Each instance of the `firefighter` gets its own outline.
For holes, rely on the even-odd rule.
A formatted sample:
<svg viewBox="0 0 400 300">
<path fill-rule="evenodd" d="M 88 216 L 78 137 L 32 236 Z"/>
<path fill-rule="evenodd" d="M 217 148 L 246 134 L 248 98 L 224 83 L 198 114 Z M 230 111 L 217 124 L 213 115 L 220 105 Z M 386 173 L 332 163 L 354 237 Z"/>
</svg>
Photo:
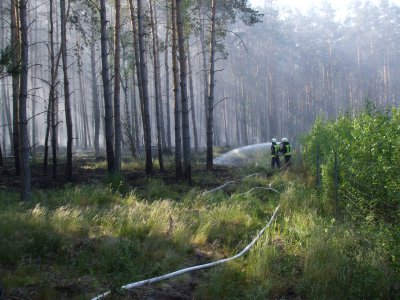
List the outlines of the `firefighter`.
<svg viewBox="0 0 400 300">
<path fill-rule="evenodd" d="M 280 148 L 278 144 L 277 143 L 276 138 L 274 138 L 270 141 L 272 142 L 271 149 L 271 168 L 274 169 L 276 164 L 278 170 L 280 167 L 280 161 L 279 156 Z"/>
<path fill-rule="evenodd" d="M 280 147 L 280 151 L 283 155 L 285 160 L 285 166 L 290 167 L 291 165 L 291 147 L 290 143 L 289 143 L 287 138 L 282 138 L 282 141 Z"/>
</svg>

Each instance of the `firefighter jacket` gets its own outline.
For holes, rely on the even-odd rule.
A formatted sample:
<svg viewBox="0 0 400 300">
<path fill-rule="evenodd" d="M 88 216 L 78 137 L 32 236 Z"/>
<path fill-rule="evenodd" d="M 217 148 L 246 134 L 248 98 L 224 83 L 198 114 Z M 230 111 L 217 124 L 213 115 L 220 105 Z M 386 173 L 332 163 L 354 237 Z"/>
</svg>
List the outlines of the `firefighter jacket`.
<svg viewBox="0 0 400 300">
<path fill-rule="evenodd" d="M 289 142 L 283 142 L 281 145 L 280 151 L 282 152 L 283 156 L 291 156 L 291 146 Z"/>
<path fill-rule="evenodd" d="M 279 155 L 280 149 L 279 145 L 275 144 L 277 143 L 272 143 L 271 148 L 271 157 L 278 157 Z"/>
</svg>

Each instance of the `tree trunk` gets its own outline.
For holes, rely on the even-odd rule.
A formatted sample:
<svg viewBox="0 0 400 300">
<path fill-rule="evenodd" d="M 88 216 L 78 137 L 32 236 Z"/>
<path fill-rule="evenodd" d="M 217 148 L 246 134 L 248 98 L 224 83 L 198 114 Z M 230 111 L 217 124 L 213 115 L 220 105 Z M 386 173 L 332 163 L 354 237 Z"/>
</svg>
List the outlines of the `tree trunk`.
<svg viewBox="0 0 400 300">
<path fill-rule="evenodd" d="M 20 18 L 21 50 L 21 71 L 19 97 L 19 127 L 20 137 L 21 159 L 21 201 L 31 201 L 31 181 L 29 161 L 29 140 L 27 124 L 27 114 L 26 110 L 27 102 L 28 70 L 28 34 L 27 11 L 26 0 L 20 0 L 19 4 Z"/>
<path fill-rule="evenodd" d="M 204 118 L 200 119 L 204 122 L 205 126 L 203 127 L 207 128 L 208 116 L 208 88 L 207 79 L 208 75 L 207 70 L 207 54 L 206 56 L 207 51 L 205 42 L 206 40 L 204 29 L 204 20 L 202 20 L 200 26 L 200 38 L 199 38 L 201 49 L 202 59 L 203 79 L 202 77 L 203 89 L 204 113 Z M 199 18 L 201 21 L 201 15 L 199 9 Z"/>
<path fill-rule="evenodd" d="M 19 129 L 19 100 L 20 78 L 20 74 L 15 70 L 12 75 L 13 113 L 13 138 L 14 160 L 17 177 L 20 175 L 20 159 L 19 152 L 20 154 L 19 143 L 20 138 Z M 20 63 L 20 46 L 18 43 L 20 40 L 20 36 L 18 28 L 18 7 L 16 2 L 17 0 L 11 0 L 11 46 L 13 50 L 12 63 L 13 67 L 17 69 Z"/>
<path fill-rule="evenodd" d="M 164 139 L 161 126 L 162 126 L 162 120 L 161 116 L 162 104 L 161 89 L 160 68 L 158 50 L 159 52 L 158 40 L 156 28 L 157 24 L 154 4 L 152 0 L 149 0 L 150 15 L 151 19 L 152 41 L 153 51 L 154 73 L 154 77 L 155 99 L 156 117 L 157 137 L 158 149 L 158 153 L 160 172 L 163 173 L 164 171 L 163 156 L 162 154 L 163 150 L 163 145 L 166 145 L 161 141 Z"/>
<path fill-rule="evenodd" d="M 135 133 L 132 126 L 131 109 L 129 105 L 129 97 L 128 68 L 128 63 L 126 60 L 126 46 L 125 48 L 123 44 L 123 55 L 124 77 L 124 86 L 123 84 L 124 96 L 125 110 L 126 116 L 125 114 L 126 125 L 124 125 L 127 138 L 128 138 L 129 148 L 131 152 L 132 157 L 135 158 L 136 156 L 135 135 Z"/>
<path fill-rule="evenodd" d="M 0 141 L 0 167 L 3 167 L 3 157 L 1 143 L 1 139 Z M 3 138 L 4 140 L 4 137 Z"/>
<path fill-rule="evenodd" d="M 95 17 L 94 12 L 92 12 L 91 21 L 91 40 L 90 45 L 91 57 L 91 63 L 92 95 L 93 108 L 94 124 L 94 140 L 95 156 L 98 157 L 100 156 L 99 138 L 100 132 L 100 110 L 99 103 L 98 99 L 99 95 L 97 84 L 96 69 L 96 53 L 95 46 L 96 42 L 95 37 Z"/>
<path fill-rule="evenodd" d="M 68 73 L 67 68 L 68 70 L 67 51 L 66 28 L 68 9 L 66 13 L 65 0 L 60 0 L 61 27 L 61 48 L 63 69 L 64 81 L 64 92 L 65 108 L 65 112 L 67 135 L 67 145 L 66 164 L 65 175 L 67 180 L 70 181 L 72 180 L 72 140 L 73 142 L 72 129 L 73 131 L 72 124 L 71 110 L 70 99 L 69 84 Z"/>
<path fill-rule="evenodd" d="M 51 112 L 51 138 L 52 158 L 52 177 L 54 180 L 57 176 L 57 130 L 58 122 L 57 124 L 58 116 L 58 95 L 54 95 L 52 99 Z"/>
<path fill-rule="evenodd" d="M 47 174 L 48 162 L 48 144 L 50 132 L 50 128 L 52 128 L 52 119 L 53 106 L 55 102 L 56 86 L 56 82 L 58 75 L 58 69 L 59 63 L 61 56 L 61 51 L 58 52 L 57 58 L 55 58 L 54 47 L 54 35 L 53 12 L 53 7 L 54 1 L 50 0 L 49 5 L 50 3 L 49 20 L 49 33 L 50 43 L 49 47 L 50 63 L 50 73 L 49 92 L 47 114 L 47 124 L 46 129 L 44 150 L 43 171 L 45 175 Z"/>
<path fill-rule="evenodd" d="M 145 33 L 143 27 L 143 21 L 142 0 L 137 0 L 138 26 L 138 41 L 139 49 L 140 69 L 140 73 L 142 88 L 143 97 L 142 106 L 143 111 L 142 112 L 143 123 L 144 137 L 146 157 L 146 174 L 149 175 L 152 173 L 153 169 L 152 163 L 151 142 L 151 128 L 149 106 L 148 84 L 147 73 L 146 61 L 145 56 Z"/>
<path fill-rule="evenodd" d="M 100 9 L 101 31 L 101 50 L 102 72 L 103 88 L 104 92 L 105 122 L 105 133 L 106 147 L 107 161 L 108 171 L 113 174 L 115 166 L 115 161 L 113 143 L 113 136 L 112 99 L 112 95 L 110 83 L 108 60 L 108 35 L 107 28 L 106 7 L 106 0 L 100 0 Z"/>
<path fill-rule="evenodd" d="M 7 91 L 6 85 L 3 85 L 2 90 L 2 94 L 4 106 L 4 118 L 6 121 L 8 130 L 10 145 L 10 152 L 12 152 L 14 148 L 13 141 L 13 125 L 12 127 L 13 122 L 11 116 L 10 107 L 8 102 L 9 96 L 8 89 Z M 4 135 L 3 137 L 5 140 L 5 134 L 6 136 L 5 130 L 3 130 Z M 7 150 L 6 152 L 6 148 L 4 145 L 4 150 L 6 156 Z M 5 127 L 2 128 L 5 129 Z"/>
<path fill-rule="evenodd" d="M 215 73 L 214 69 L 215 57 L 215 45 L 216 39 L 215 34 L 216 12 L 216 0 L 212 0 L 211 28 L 210 50 L 209 71 L 208 90 L 207 97 L 208 99 L 207 104 L 206 125 L 207 147 L 207 153 L 206 166 L 208 171 L 211 171 L 213 168 L 213 117 L 214 95 L 214 91 L 215 83 L 214 79 Z"/>
<path fill-rule="evenodd" d="M 133 0 L 129 0 L 130 13 L 131 19 L 131 23 L 133 35 L 133 40 L 134 52 L 136 71 L 136 75 L 138 83 L 138 87 L 140 103 L 142 121 L 143 127 L 145 123 L 144 115 L 144 111 L 143 87 L 142 83 L 141 70 L 139 50 L 138 34 L 137 30 L 135 14 L 134 11 Z M 139 128 L 138 123 L 136 117 L 135 122 L 136 138 L 138 139 L 136 145 L 139 146 Z M 135 116 L 137 115 L 136 103 L 135 102 L 133 108 Z M 136 94 L 135 93 L 135 89 L 133 86 L 133 91 L 132 95 Z M 135 84 L 133 81 L 133 85 Z"/>
<path fill-rule="evenodd" d="M 120 0 L 115 0 L 115 23 L 114 50 L 114 111 L 114 117 L 115 139 L 115 164 L 114 171 L 119 173 L 121 170 L 121 151 L 122 135 L 121 122 L 120 99 L 120 87 L 121 83 L 120 68 L 120 45 L 121 37 L 120 30 L 121 32 L 120 15 Z"/>
<path fill-rule="evenodd" d="M 135 149 L 136 154 L 139 148 L 139 133 L 140 131 L 138 117 L 138 112 L 136 102 L 136 91 L 134 79 L 134 76 L 132 76 L 132 82 L 133 80 L 131 87 L 131 105 L 132 119 L 132 123 L 134 127 L 133 129 L 134 141 Z"/>
<path fill-rule="evenodd" d="M 189 46 L 189 38 L 187 38 L 187 55 L 188 59 L 189 79 L 190 100 L 191 104 L 191 112 L 192 122 L 194 141 L 194 147 L 195 145 L 194 151 L 197 153 L 199 150 L 199 146 L 197 129 L 196 118 L 196 112 L 194 100 L 194 89 L 192 72 L 191 59 L 190 51 Z"/>
<path fill-rule="evenodd" d="M 50 85 L 49 98 L 49 99 L 47 107 L 46 128 L 45 138 L 44 147 L 43 169 L 43 174 L 46 175 L 47 175 L 48 163 L 48 143 L 50 131 L 51 113 L 51 106 L 52 100 L 51 102 L 51 97 L 53 97 L 52 92 L 53 90 L 51 86 Z"/>
<path fill-rule="evenodd" d="M 176 0 L 176 11 L 178 42 L 179 55 L 180 75 L 181 94 L 182 112 L 182 122 L 183 154 L 183 171 L 184 179 L 191 182 L 191 152 L 190 139 L 189 116 L 189 102 L 187 88 L 187 60 L 185 48 L 185 36 L 183 30 L 182 4 L 182 0 Z"/>
<path fill-rule="evenodd" d="M 52 159 L 52 177 L 54 180 L 57 176 L 57 129 L 58 123 L 57 125 L 58 115 L 57 117 L 58 111 L 58 97 L 56 87 L 57 83 L 56 82 L 56 77 L 54 77 L 54 81 L 50 81 L 53 89 L 53 96 L 51 99 L 51 137 Z M 58 71 L 58 60 L 57 65 L 53 65 L 54 61 L 54 47 L 53 32 L 54 34 L 52 16 L 53 18 L 53 9 L 52 9 L 54 2 L 51 0 L 50 6 L 51 10 L 51 16 L 50 20 L 51 24 L 51 35 L 50 40 L 52 50 L 51 59 L 51 63 L 52 63 L 51 67 Z M 61 47 L 60 52 L 61 54 Z M 55 33 L 58 34 L 58 32 Z M 57 30 L 57 25 L 56 28 Z"/>
<path fill-rule="evenodd" d="M 180 180 L 182 177 L 182 151 L 181 128 L 181 105 L 180 98 L 178 66 L 177 58 L 178 54 L 177 47 L 176 24 L 176 0 L 171 0 L 172 35 L 172 62 L 173 80 L 174 102 L 175 133 L 175 160 L 176 180 Z"/>
<path fill-rule="evenodd" d="M 84 148 L 86 149 L 91 146 L 90 128 L 89 127 L 88 116 L 87 111 L 85 91 L 86 90 L 84 86 L 84 79 L 82 65 L 82 56 L 80 40 L 78 34 L 76 47 L 77 47 L 76 53 L 77 53 L 78 76 L 79 80 L 80 99 L 81 111 L 81 117 L 83 129 L 83 136 Z"/>
<path fill-rule="evenodd" d="M 165 79 L 166 103 L 167 125 L 167 149 L 170 154 L 172 151 L 172 145 L 171 124 L 170 103 L 170 92 L 169 90 L 170 86 L 169 65 L 168 51 L 169 47 L 169 38 L 170 30 L 167 29 L 165 32 L 166 32 L 165 43 L 165 70 L 166 74 L 165 75 Z M 166 12 L 166 16 L 167 28 L 169 25 L 169 11 L 167 8 Z M 168 0 L 166 0 L 166 3 L 168 7 Z"/>
</svg>

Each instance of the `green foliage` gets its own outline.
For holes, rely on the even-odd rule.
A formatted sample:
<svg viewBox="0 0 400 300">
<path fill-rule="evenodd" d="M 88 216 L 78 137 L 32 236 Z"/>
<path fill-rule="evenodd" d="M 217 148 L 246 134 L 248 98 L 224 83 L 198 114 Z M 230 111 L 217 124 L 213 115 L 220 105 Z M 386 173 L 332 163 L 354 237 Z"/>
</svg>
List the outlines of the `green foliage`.
<svg viewBox="0 0 400 300">
<path fill-rule="evenodd" d="M 12 76 L 19 75 L 21 72 L 21 66 L 19 61 L 16 65 L 13 61 L 14 50 L 9 44 L 6 48 L 2 49 L 0 49 L 0 72 L 1 74 L 4 68 L 6 73 Z"/>
<path fill-rule="evenodd" d="M 308 184 L 302 173 L 297 174 L 292 171 L 285 174 L 277 173 L 272 177 L 254 176 L 213 193 L 203 194 L 204 189 L 164 183 L 161 179 L 144 180 L 140 188 L 122 193 L 118 187 L 122 178 L 109 180 L 107 184 L 68 186 L 62 191 L 34 192 L 33 203 L 19 203 L 17 193 L 0 192 L 0 279 L 6 291 L 34 288 L 42 298 L 61 299 L 67 296 L 55 288 L 55 282 L 60 286 L 58 278 L 68 278 L 77 285 L 79 297 L 88 298 L 106 290 L 112 290 L 114 294 L 120 293 L 118 288 L 123 284 L 165 274 L 182 268 L 234 255 L 243 249 L 266 223 L 278 202 L 282 205 L 277 219 L 250 251 L 240 259 L 193 275 L 199 282 L 195 290 L 195 299 L 284 299 L 297 297 L 304 298 L 390 298 L 399 293 L 399 253 L 400 237 L 396 225 L 385 225 L 366 222 L 357 228 L 346 222 L 338 222 L 331 217 L 332 202 Z M 252 187 L 270 187 L 279 190 L 279 194 L 262 189 L 247 193 Z M 222 173 L 208 174 L 210 180 Z M 208 254 L 199 258 L 197 252 Z M 125 295 L 114 295 L 118 298 Z"/>
<path fill-rule="evenodd" d="M 371 237 L 371 232 L 355 231 L 336 226 L 320 232 L 316 231 L 311 240 L 312 246 L 305 257 L 304 272 L 301 289 L 312 298 L 337 299 L 377 299 L 390 298 L 391 290 L 395 283 L 394 278 L 386 278 L 392 271 L 387 263 L 387 258 L 380 244 L 373 241 L 376 236 Z"/>
<path fill-rule="evenodd" d="M 354 117 L 343 115 L 335 121 L 324 122 L 319 120 L 315 123 L 310 133 L 305 139 L 305 146 L 304 157 L 313 174 L 316 174 L 317 163 L 317 156 L 321 165 L 323 189 L 324 195 L 329 198 L 333 198 L 333 192 L 334 152 L 338 156 L 339 188 L 342 208 L 347 212 L 347 216 L 356 221 L 363 220 L 398 223 L 399 218 L 400 190 L 400 170 L 398 166 L 400 159 L 400 110 L 394 109 L 385 111 L 379 110 L 369 104 L 365 111 Z"/>
</svg>

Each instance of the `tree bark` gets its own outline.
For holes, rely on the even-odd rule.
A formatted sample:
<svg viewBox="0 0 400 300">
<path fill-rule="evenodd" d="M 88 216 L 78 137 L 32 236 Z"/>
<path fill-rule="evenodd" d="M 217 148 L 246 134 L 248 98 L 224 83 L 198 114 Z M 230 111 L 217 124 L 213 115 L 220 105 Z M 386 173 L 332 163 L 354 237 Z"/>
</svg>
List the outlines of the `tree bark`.
<svg viewBox="0 0 400 300">
<path fill-rule="evenodd" d="M 47 111 L 47 121 L 45 139 L 44 149 L 43 170 L 43 174 L 46 175 L 48 166 L 48 151 L 49 153 L 48 145 L 52 120 L 52 116 L 53 106 L 55 102 L 56 84 L 58 73 L 59 62 L 61 57 L 61 51 L 58 52 L 57 58 L 55 57 L 54 48 L 54 35 L 53 12 L 53 8 L 54 0 L 50 0 L 49 23 L 49 33 L 50 43 L 49 47 L 50 63 L 50 72 L 49 93 Z"/>
<path fill-rule="evenodd" d="M 94 124 L 94 140 L 95 156 L 98 157 L 100 156 L 99 138 L 100 132 L 100 114 L 99 99 L 98 101 L 99 94 L 97 85 L 96 68 L 96 51 L 95 46 L 96 42 L 95 37 L 95 14 L 92 10 L 91 21 L 91 40 L 90 45 L 91 57 L 91 63 L 92 95 L 93 108 Z"/>
<path fill-rule="evenodd" d="M 21 201 L 31 201 L 31 181 L 29 161 L 29 140 L 27 124 L 27 114 L 26 110 L 27 102 L 28 72 L 28 34 L 27 11 L 27 1 L 23 0 L 20 0 L 19 4 L 20 20 L 21 48 L 21 71 L 19 97 L 19 128 L 20 136 L 21 158 Z"/>
<path fill-rule="evenodd" d="M 60 0 L 61 27 L 61 48 L 63 69 L 64 81 L 64 92 L 65 108 L 65 112 L 67 135 L 67 147 L 66 162 L 65 175 L 67 180 L 70 181 L 72 180 L 72 148 L 73 136 L 72 129 L 73 131 L 72 123 L 71 110 L 70 97 L 69 86 L 68 71 L 67 50 L 66 29 L 68 10 L 68 8 L 66 13 L 66 5 L 65 0 Z"/>
<path fill-rule="evenodd" d="M 181 95 L 182 111 L 182 122 L 183 156 L 183 176 L 185 180 L 191 181 L 191 152 L 190 139 L 189 116 L 189 104 L 187 84 L 187 60 L 185 48 L 185 36 L 183 30 L 182 2 L 183 0 L 176 0 L 176 11 L 178 43 L 179 56 L 180 74 Z"/>
<path fill-rule="evenodd" d="M 102 72 L 103 88 L 104 92 L 105 120 L 105 136 L 106 148 L 107 162 L 108 172 L 113 173 L 115 166 L 115 161 L 113 143 L 113 135 L 112 98 L 112 94 L 110 85 L 110 81 L 108 59 L 108 35 L 107 28 L 106 5 L 106 0 L 100 0 L 100 10 L 101 32 L 101 50 Z"/>
<path fill-rule="evenodd" d="M 160 70 L 159 57 L 158 53 L 159 49 L 159 45 L 158 40 L 156 28 L 157 24 L 154 3 L 152 0 L 149 0 L 150 15 L 151 19 L 152 40 L 153 52 L 154 74 L 155 101 L 156 115 L 157 139 L 158 149 L 158 153 L 160 172 L 164 173 L 163 154 L 162 156 L 164 142 L 162 142 L 164 139 L 162 127 L 162 120 L 161 116 L 162 104 L 161 87 Z"/>
<path fill-rule="evenodd" d="M 134 11 L 133 0 L 129 0 L 130 13 L 131 19 L 131 23 L 134 43 L 133 43 L 135 62 L 136 70 L 136 74 L 138 85 L 139 96 L 140 104 L 140 108 L 142 119 L 142 123 L 144 127 L 144 123 L 145 125 L 144 113 L 143 87 L 142 83 L 140 59 L 139 51 L 138 32 L 137 33 L 136 19 Z M 136 144 L 139 148 L 139 130 L 138 121 L 136 117 L 137 115 L 136 102 L 134 102 L 133 109 L 135 116 L 135 123 L 136 137 L 137 141 Z M 135 94 L 135 82 L 133 82 L 133 89 L 132 93 L 133 99 Z"/>
<path fill-rule="evenodd" d="M 174 108 L 175 130 L 175 161 L 176 181 L 180 180 L 182 177 L 182 151 L 181 128 L 181 105 L 180 98 L 178 66 L 177 58 L 178 54 L 177 47 L 176 21 L 176 0 L 171 0 L 171 4 L 172 32 L 172 62 L 173 80 L 174 102 Z"/>
<path fill-rule="evenodd" d="M 215 48 L 216 38 L 215 34 L 216 12 L 216 5 L 217 0 L 212 0 L 211 28 L 210 48 L 209 73 L 207 100 L 206 126 L 207 146 L 207 152 L 206 167 L 209 172 L 213 169 L 213 121 L 214 91 L 215 83 L 214 79 L 215 73 L 214 69 L 215 57 Z"/>
<path fill-rule="evenodd" d="M 17 176 L 21 175 L 20 174 L 20 159 L 19 152 L 20 154 L 19 143 L 20 139 L 19 126 L 19 103 L 20 75 L 18 70 L 20 63 L 20 45 L 18 45 L 20 38 L 18 22 L 18 8 L 16 0 L 11 0 L 11 46 L 13 50 L 12 63 L 14 69 L 12 76 L 13 119 L 13 139 L 14 161 Z"/>
<path fill-rule="evenodd" d="M 143 109 L 142 113 L 143 123 L 144 137 L 146 157 L 146 174 L 149 175 L 152 173 L 153 169 L 152 161 L 151 142 L 151 125 L 150 121 L 149 100 L 148 88 L 147 69 L 145 55 L 145 33 L 143 27 L 143 19 L 142 0 L 137 0 L 138 26 L 138 36 L 140 67 L 140 73 L 142 89 L 143 97 L 142 105 Z"/>
<path fill-rule="evenodd" d="M 115 139 L 115 162 L 114 171 L 119 173 L 121 170 L 121 151 L 122 135 L 121 122 L 120 99 L 120 87 L 121 83 L 120 68 L 120 47 L 121 37 L 120 30 L 121 32 L 120 15 L 120 6 L 121 8 L 120 0 L 115 0 L 115 23 L 114 50 L 114 117 Z"/>
<path fill-rule="evenodd" d="M 194 91 L 193 78 L 191 60 L 191 58 L 189 46 L 189 38 L 187 38 L 187 54 L 188 60 L 189 80 L 190 99 L 191 105 L 191 109 L 192 125 L 194 141 L 194 150 L 197 154 L 199 150 L 198 134 L 197 132 L 196 113 L 195 104 L 194 99 L 195 95 Z"/>
<path fill-rule="evenodd" d="M 2 151 L 1 140 L 0 141 L 0 167 L 3 167 L 3 155 Z M 4 140 L 4 137 L 3 138 Z"/>
<path fill-rule="evenodd" d="M 169 43 L 169 38 L 170 30 L 167 29 L 165 32 L 166 32 L 165 43 L 165 73 L 166 71 L 165 78 L 166 103 L 167 125 L 167 149 L 170 154 L 172 151 L 172 145 L 171 124 L 170 103 L 170 90 L 169 61 L 168 55 Z M 169 25 L 169 11 L 167 8 L 166 12 L 166 16 L 167 28 Z M 168 7 L 168 0 L 166 0 L 166 3 Z"/>
</svg>

